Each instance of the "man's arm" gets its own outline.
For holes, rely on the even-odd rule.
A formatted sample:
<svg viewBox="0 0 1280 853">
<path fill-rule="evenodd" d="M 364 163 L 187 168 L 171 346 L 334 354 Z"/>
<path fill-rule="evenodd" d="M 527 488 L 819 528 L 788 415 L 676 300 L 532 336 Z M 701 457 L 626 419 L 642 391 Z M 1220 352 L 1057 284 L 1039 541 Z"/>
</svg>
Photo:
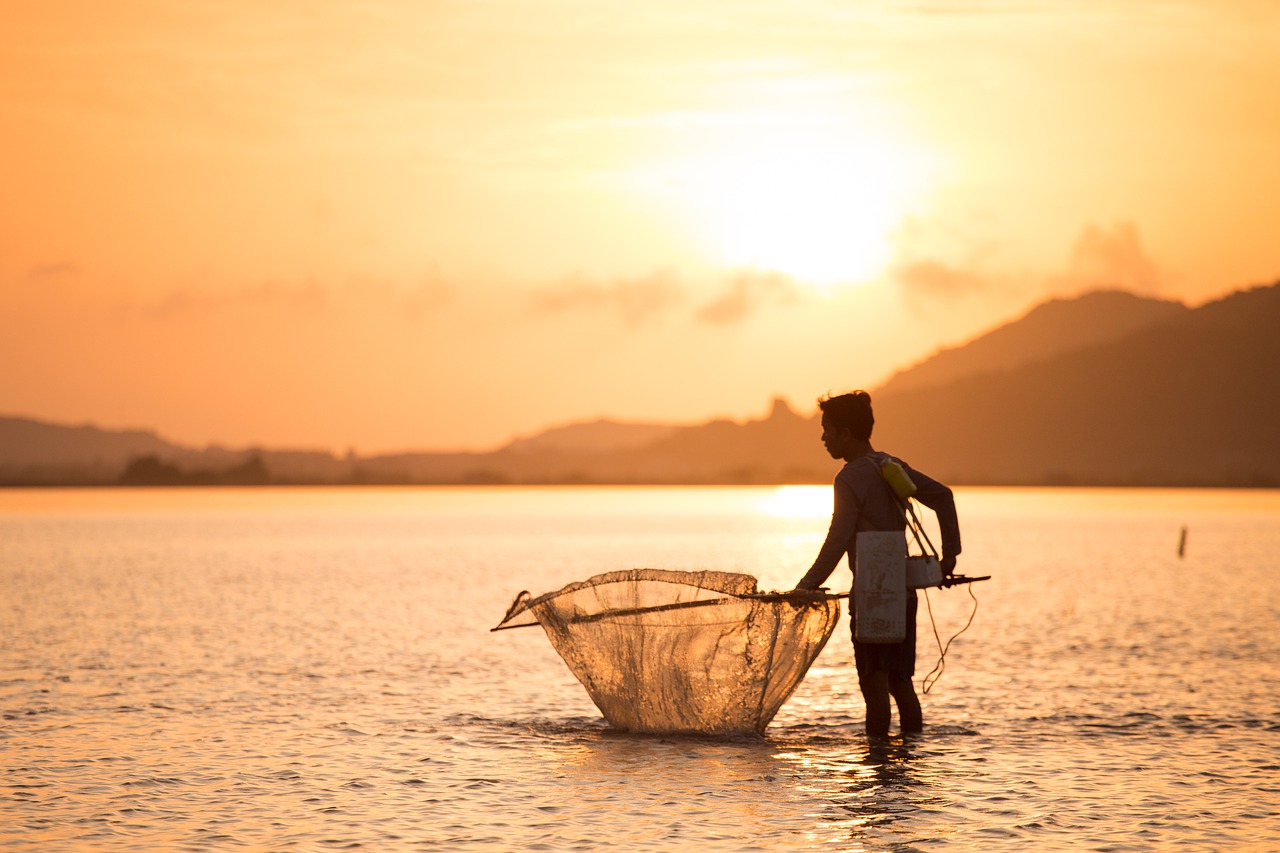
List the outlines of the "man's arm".
<svg viewBox="0 0 1280 853">
<path fill-rule="evenodd" d="M 949 487 L 913 469 L 908 468 L 908 475 L 917 488 L 912 496 L 919 502 L 933 511 L 937 517 L 941 534 L 941 561 L 944 574 L 950 576 L 955 565 L 956 558 L 961 552 L 961 539 L 953 492 Z"/>
<path fill-rule="evenodd" d="M 831 522 L 826 539 L 812 566 L 797 585 L 796 589 L 817 589 L 825 582 L 851 547 L 855 537 L 858 523 L 858 506 L 851 485 L 838 476 L 834 485 L 834 508 Z"/>
</svg>

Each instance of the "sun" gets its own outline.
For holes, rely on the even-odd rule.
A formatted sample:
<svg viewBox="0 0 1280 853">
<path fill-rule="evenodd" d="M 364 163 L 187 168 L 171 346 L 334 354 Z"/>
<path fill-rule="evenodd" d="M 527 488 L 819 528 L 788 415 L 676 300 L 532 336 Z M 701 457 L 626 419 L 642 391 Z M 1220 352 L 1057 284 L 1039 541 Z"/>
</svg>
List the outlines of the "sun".
<svg viewBox="0 0 1280 853">
<path fill-rule="evenodd" d="M 931 159 L 921 147 L 885 131 L 809 121 L 768 121 L 768 126 L 786 125 L 785 129 L 721 139 L 716 146 L 671 168 L 668 181 L 708 257 L 714 264 L 772 270 L 820 288 L 872 278 L 891 261 L 892 234 L 929 188 L 933 171 Z"/>
</svg>

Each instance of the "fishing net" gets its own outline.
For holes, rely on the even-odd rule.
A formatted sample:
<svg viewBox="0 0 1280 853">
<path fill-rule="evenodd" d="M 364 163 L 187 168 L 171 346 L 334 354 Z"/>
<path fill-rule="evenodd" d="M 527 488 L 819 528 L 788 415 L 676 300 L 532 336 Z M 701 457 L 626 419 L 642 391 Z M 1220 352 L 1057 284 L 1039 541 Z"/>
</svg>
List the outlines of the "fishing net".
<svg viewBox="0 0 1280 853">
<path fill-rule="evenodd" d="M 840 612 L 837 598 L 823 593 L 759 593 L 751 575 L 709 571 L 693 572 L 640 569 L 602 574 L 535 598 L 522 591 L 495 630 L 540 624 L 552 644 L 611 726 L 631 733 L 761 734 L 796 688 L 834 630 Z"/>
</svg>

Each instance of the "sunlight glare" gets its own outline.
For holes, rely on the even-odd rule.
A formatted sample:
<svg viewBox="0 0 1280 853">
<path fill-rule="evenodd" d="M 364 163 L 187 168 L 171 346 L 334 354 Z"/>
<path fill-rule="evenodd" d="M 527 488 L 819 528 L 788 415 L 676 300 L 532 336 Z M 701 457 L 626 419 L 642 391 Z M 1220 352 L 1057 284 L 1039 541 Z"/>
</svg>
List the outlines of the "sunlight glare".
<svg viewBox="0 0 1280 853">
<path fill-rule="evenodd" d="M 793 120 L 777 116 L 754 123 L 787 129 L 724 140 L 720 147 L 671 168 L 668 181 L 715 262 L 729 266 L 772 270 L 821 289 L 871 278 L 891 261 L 891 235 L 932 183 L 931 159 L 921 148 L 891 134 L 817 120 Z"/>
<path fill-rule="evenodd" d="M 832 498 L 830 486 L 788 485 L 778 487 L 770 492 L 759 504 L 759 512 L 776 517 L 799 518 L 818 518 L 830 515 L 832 508 Z"/>
</svg>

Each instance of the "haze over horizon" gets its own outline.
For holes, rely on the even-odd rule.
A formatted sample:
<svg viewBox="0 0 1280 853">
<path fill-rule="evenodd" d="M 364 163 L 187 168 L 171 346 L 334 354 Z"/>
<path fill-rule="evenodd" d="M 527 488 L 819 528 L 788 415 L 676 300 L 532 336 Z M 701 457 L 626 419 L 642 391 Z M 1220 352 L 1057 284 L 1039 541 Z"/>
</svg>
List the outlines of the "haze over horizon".
<svg viewBox="0 0 1280 853">
<path fill-rule="evenodd" d="M 0 39 L 0 183 L 8 203 L 0 206 L 0 412 L 64 422 L 153 429 L 173 442 L 360 450 L 484 449 L 553 425 L 596 418 L 681 423 L 762 416 L 776 394 L 806 413 L 819 393 L 875 385 L 942 346 L 959 344 L 1051 297 L 1110 287 L 1194 305 L 1280 276 L 1280 158 L 1280 9 L 1262 1 L 1152 0 L 1132 4 L 967 2 L 902 4 L 662 2 L 605 10 L 584 0 L 417 5 L 399 0 L 324 4 L 130 0 L 108 6 L 72 0 L 9 9 Z"/>
</svg>

